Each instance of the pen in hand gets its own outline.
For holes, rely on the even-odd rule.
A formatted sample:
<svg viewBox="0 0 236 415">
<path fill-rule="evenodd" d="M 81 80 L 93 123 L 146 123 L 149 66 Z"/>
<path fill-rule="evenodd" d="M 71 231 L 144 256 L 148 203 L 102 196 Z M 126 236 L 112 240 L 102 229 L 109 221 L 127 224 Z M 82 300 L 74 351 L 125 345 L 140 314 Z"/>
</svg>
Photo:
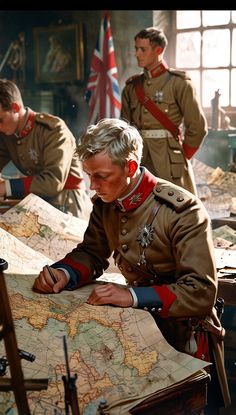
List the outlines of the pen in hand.
<svg viewBox="0 0 236 415">
<path fill-rule="evenodd" d="M 47 264 L 46 267 L 55 285 L 57 282 L 58 282 L 52 271 L 52 270 Z"/>
</svg>

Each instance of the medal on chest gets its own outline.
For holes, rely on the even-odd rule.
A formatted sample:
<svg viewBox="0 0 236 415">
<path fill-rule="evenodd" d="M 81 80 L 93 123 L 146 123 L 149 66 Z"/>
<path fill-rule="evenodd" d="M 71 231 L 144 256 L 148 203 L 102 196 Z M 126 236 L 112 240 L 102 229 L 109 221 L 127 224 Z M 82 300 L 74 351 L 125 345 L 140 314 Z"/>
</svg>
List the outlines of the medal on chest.
<svg viewBox="0 0 236 415">
<path fill-rule="evenodd" d="M 154 236 L 154 228 L 151 224 L 147 224 L 142 228 L 140 229 L 138 235 L 136 239 L 139 243 L 140 247 L 140 257 L 138 262 L 137 265 L 146 265 L 145 251 L 150 245 L 153 240 Z M 141 250 L 142 248 L 142 252 Z"/>
<path fill-rule="evenodd" d="M 164 92 L 162 91 L 156 91 L 153 97 L 153 101 L 157 103 L 159 103 L 163 102 Z"/>
</svg>

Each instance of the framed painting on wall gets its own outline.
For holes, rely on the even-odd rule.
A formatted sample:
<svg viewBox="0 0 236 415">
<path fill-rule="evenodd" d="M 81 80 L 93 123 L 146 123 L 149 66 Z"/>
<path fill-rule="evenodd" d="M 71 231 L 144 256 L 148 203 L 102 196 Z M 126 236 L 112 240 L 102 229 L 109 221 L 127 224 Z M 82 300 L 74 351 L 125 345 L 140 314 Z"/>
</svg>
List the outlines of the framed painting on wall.
<svg viewBox="0 0 236 415">
<path fill-rule="evenodd" d="M 82 25 L 80 24 L 71 24 L 46 28 L 44 27 L 37 27 L 33 28 L 34 37 L 35 67 L 35 73 L 36 81 L 45 83 L 56 82 L 69 82 L 78 80 L 82 81 L 84 74 L 84 49 Z"/>
</svg>

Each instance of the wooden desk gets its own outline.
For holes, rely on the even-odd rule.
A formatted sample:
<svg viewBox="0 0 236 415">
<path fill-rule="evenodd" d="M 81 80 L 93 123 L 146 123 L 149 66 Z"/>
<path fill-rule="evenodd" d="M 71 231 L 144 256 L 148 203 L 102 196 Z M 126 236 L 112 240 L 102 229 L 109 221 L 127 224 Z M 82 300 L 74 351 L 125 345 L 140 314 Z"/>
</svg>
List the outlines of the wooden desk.
<svg viewBox="0 0 236 415">
<path fill-rule="evenodd" d="M 20 202 L 21 199 L 3 199 L 5 200 L 0 200 L 0 214 L 3 214 L 4 213 L 12 207 L 16 205 L 16 204 Z"/>
<path fill-rule="evenodd" d="M 164 415 L 162 414 L 171 415 L 200 415 L 207 403 L 207 386 L 210 381 L 210 376 L 204 371 L 199 371 L 194 377 L 190 378 L 188 382 L 175 386 L 164 391 L 160 391 L 140 404 L 130 410 L 131 415 Z"/>
</svg>

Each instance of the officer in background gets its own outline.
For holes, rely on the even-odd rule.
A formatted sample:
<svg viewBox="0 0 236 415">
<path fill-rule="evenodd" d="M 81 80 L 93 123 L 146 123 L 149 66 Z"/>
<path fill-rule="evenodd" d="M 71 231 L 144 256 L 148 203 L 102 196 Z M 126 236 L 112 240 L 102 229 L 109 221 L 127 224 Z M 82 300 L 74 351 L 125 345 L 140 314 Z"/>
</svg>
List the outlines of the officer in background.
<svg viewBox="0 0 236 415">
<path fill-rule="evenodd" d="M 166 179 L 192 192 L 197 195 L 194 177 L 190 160 L 201 144 L 207 132 L 207 123 L 193 84 L 187 72 L 170 69 L 163 58 L 164 53 L 168 44 L 167 38 L 163 32 L 154 27 L 149 27 L 139 32 L 135 37 L 135 49 L 138 66 L 144 68 L 144 72 L 128 79 L 122 93 L 122 101 L 121 118 L 128 120 L 138 128 L 142 136 L 144 145 L 142 162 L 151 172 L 159 177 Z"/>
<path fill-rule="evenodd" d="M 8 179 L 0 178 L 0 197 L 22 199 L 30 193 L 34 193 L 65 213 L 70 213 L 82 219 L 88 220 L 92 204 L 87 192 L 80 162 L 75 155 L 76 142 L 75 138 L 63 120 L 58 117 L 45 113 L 38 113 L 24 106 L 19 88 L 14 82 L 4 79 L 0 79 L 0 172 L 10 159 L 21 173 L 23 177 Z"/>
</svg>

